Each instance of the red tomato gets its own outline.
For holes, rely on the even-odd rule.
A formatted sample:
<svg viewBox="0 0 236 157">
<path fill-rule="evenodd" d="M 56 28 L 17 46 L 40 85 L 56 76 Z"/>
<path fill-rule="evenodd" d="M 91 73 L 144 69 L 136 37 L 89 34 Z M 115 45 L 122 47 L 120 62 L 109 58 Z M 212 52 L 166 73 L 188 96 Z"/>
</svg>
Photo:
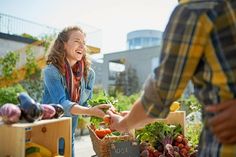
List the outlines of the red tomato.
<svg viewBox="0 0 236 157">
<path fill-rule="evenodd" d="M 97 136 L 101 139 L 106 135 L 106 131 L 104 130 L 96 129 L 95 132 Z"/>
<path fill-rule="evenodd" d="M 112 132 L 109 128 L 105 128 L 107 129 L 104 129 L 106 133 L 106 134 L 110 134 Z"/>
<path fill-rule="evenodd" d="M 95 132 L 97 136 L 101 139 L 105 137 L 106 135 L 111 133 L 111 130 L 107 128 L 108 129 L 96 129 Z"/>
</svg>

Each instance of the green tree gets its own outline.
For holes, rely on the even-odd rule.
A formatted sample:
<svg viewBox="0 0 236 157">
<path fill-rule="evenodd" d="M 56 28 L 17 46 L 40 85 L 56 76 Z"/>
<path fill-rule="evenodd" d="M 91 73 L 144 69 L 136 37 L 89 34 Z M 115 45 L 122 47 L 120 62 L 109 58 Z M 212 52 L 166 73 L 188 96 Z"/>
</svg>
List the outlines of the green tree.
<svg viewBox="0 0 236 157">
<path fill-rule="evenodd" d="M 26 52 L 26 62 L 25 66 L 26 70 L 26 78 L 28 78 L 32 76 L 35 72 L 39 71 L 39 68 L 37 64 L 35 56 L 32 49 L 32 46 L 28 46 L 25 52 Z"/>
<path fill-rule="evenodd" d="M 16 64 L 19 60 L 19 52 L 9 51 L 11 52 L 8 52 L 5 56 L 1 57 L 0 58 L 0 67 L 3 77 L 5 77 L 7 79 L 13 79 L 12 76 L 13 73 L 16 69 Z"/>
</svg>

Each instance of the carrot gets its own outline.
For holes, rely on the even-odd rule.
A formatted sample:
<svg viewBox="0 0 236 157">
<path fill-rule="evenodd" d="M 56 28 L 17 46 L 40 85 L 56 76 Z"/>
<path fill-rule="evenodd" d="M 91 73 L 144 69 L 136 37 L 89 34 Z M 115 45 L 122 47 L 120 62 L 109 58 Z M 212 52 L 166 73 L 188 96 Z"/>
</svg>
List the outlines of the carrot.
<svg viewBox="0 0 236 157">
<path fill-rule="evenodd" d="M 103 121 L 108 124 L 112 123 L 111 122 L 111 117 L 109 115 L 105 115 L 103 118 Z"/>
</svg>

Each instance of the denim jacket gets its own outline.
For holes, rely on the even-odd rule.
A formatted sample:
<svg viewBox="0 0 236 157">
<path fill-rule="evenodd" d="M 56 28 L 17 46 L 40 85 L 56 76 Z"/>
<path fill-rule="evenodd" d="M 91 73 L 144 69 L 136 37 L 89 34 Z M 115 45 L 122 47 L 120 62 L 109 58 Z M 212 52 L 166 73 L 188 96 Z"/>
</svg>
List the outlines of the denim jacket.
<svg viewBox="0 0 236 157">
<path fill-rule="evenodd" d="M 63 107 L 65 112 L 65 116 L 69 116 L 72 117 L 72 133 L 74 133 L 75 129 L 77 126 L 78 116 L 73 115 L 69 112 L 72 106 L 75 102 L 70 101 L 69 94 L 67 90 L 65 79 L 65 78 L 60 72 L 54 65 L 48 65 L 44 68 L 43 73 L 44 89 L 42 101 L 43 104 L 50 104 L 52 103 L 57 104 L 61 104 Z M 86 82 L 82 76 L 81 82 L 80 89 L 81 90 L 80 97 L 78 104 L 83 106 L 87 106 L 87 100 L 91 98 L 92 96 L 93 91 L 93 87 L 95 80 L 95 72 L 90 68 L 87 79 L 87 81 Z"/>
</svg>

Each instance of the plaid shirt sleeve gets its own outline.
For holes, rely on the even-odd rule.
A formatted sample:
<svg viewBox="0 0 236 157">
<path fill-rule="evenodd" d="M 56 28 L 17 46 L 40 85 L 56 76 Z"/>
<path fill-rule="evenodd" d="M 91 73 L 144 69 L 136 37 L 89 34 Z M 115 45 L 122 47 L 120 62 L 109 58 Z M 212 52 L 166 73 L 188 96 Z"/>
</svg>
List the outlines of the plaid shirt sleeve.
<svg viewBox="0 0 236 157">
<path fill-rule="evenodd" d="M 196 13 L 187 8 L 183 4 L 176 7 L 171 16 L 163 36 L 163 43 L 161 51 L 160 66 L 155 69 L 153 74 L 147 79 L 144 85 L 144 91 L 142 95 L 141 101 L 146 111 L 150 116 L 160 118 L 164 118 L 168 115 L 169 111 L 169 107 L 173 101 L 177 100 L 181 95 L 188 83 L 188 82 L 192 77 L 196 68 L 200 61 L 200 58 L 202 54 L 203 48 L 206 42 L 206 37 L 212 27 L 208 21 L 206 17 L 197 15 Z"/>
</svg>

